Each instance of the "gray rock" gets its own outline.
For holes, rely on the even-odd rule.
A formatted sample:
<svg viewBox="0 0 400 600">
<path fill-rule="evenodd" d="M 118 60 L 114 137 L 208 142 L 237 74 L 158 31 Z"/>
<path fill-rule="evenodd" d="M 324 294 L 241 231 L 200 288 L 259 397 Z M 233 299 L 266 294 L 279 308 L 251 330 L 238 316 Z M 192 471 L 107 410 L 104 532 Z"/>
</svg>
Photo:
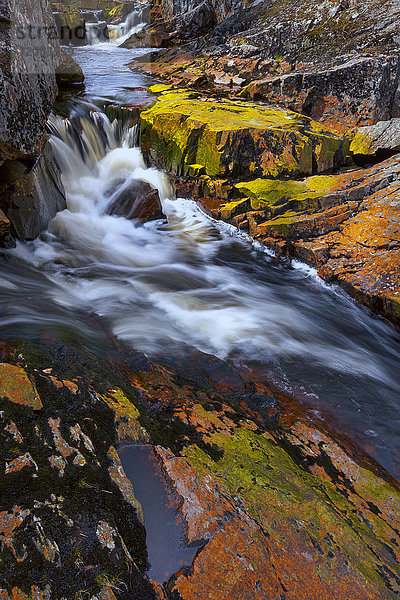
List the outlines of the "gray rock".
<svg viewBox="0 0 400 600">
<path fill-rule="evenodd" d="M 82 69 L 69 53 L 62 49 L 61 52 L 61 56 L 62 62 L 58 67 L 56 73 L 57 83 L 59 87 L 68 87 L 75 84 L 83 84 L 84 80 L 84 75 Z"/>
<path fill-rule="evenodd" d="M 55 71 L 61 60 L 58 36 L 48 0 L 18 0 L 2 0 L 0 7 L 0 164 L 6 160 L 18 159 L 37 154 L 42 147 L 44 127 L 57 93 Z"/>
<path fill-rule="evenodd" d="M 354 154 L 358 155 L 371 156 L 386 152 L 393 153 L 400 152 L 400 118 L 395 118 L 388 121 L 381 121 L 372 126 L 366 126 L 358 128 L 354 131 L 350 147 L 350 151 Z"/>
<path fill-rule="evenodd" d="M 42 154 L 32 168 L 23 161 L 9 161 L 0 167 L 0 207 L 11 222 L 14 234 L 21 239 L 33 239 L 46 229 L 49 223 L 57 212 L 66 208 L 65 192 L 61 180 L 60 172 L 54 162 L 51 146 L 47 143 L 44 148 Z"/>
</svg>

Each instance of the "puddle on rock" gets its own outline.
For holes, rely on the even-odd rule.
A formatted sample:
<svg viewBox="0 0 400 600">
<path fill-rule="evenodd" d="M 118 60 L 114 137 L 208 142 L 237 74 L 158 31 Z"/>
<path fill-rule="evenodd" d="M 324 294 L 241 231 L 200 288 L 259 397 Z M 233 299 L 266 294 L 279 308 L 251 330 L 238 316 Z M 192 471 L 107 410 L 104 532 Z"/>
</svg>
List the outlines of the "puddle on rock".
<svg viewBox="0 0 400 600">
<path fill-rule="evenodd" d="M 183 538 L 184 536 L 182 523 L 178 519 L 176 513 L 177 504 L 172 495 L 164 478 L 160 467 L 151 446 L 140 446 L 136 445 L 120 448 L 119 454 L 125 473 L 133 485 L 135 496 L 142 506 L 143 510 L 147 535 L 147 544 L 150 566 L 148 573 L 149 578 L 160 583 L 164 583 L 176 572 L 182 567 L 191 565 L 198 548 L 185 546 Z"/>
</svg>

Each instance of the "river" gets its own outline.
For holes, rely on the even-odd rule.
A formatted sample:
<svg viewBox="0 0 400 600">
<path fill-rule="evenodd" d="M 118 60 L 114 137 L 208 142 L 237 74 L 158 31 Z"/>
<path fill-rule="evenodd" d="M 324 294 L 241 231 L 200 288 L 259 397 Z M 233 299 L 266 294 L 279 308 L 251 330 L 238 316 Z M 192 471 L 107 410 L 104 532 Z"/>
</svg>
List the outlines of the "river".
<svg viewBox="0 0 400 600">
<path fill-rule="evenodd" d="M 68 196 L 68 209 L 58 214 L 47 232 L 34 242 L 17 244 L 16 249 L 2 251 L 0 258 L 0 333 L 2 338 L 40 339 L 44 335 L 74 340 L 101 354 L 107 346 L 107 336 L 87 318 L 94 313 L 125 343 L 153 358 L 181 356 L 195 349 L 241 365 L 256 365 L 279 387 L 295 395 L 300 402 L 356 442 L 396 476 L 400 471 L 399 411 L 400 397 L 400 336 L 392 326 L 356 304 L 338 288 L 324 284 L 312 269 L 298 263 L 277 262 L 268 250 L 256 244 L 232 227 L 212 220 L 193 201 L 174 198 L 168 177 L 145 163 L 136 142 L 136 132 L 122 123 L 111 123 L 101 109 L 104 104 L 141 105 L 146 101 L 152 79 L 132 72 L 126 64 L 144 50 L 126 50 L 110 43 L 74 48 L 74 56 L 81 65 L 86 75 L 86 90 L 63 103 L 72 121 L 58 115 L 51 118 L 52 144 Z M 158 189 L 167 219 L 143 224 L 109 213 L 114 199 L 136 181 L 144 181 Z"/>
</svg>

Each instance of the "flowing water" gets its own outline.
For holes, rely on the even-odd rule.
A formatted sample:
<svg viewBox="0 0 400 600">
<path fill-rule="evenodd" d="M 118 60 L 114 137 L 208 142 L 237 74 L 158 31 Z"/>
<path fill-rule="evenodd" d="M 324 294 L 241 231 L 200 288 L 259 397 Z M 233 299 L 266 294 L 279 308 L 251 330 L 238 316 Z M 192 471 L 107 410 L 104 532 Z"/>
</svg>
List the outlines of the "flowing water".
<svg viewBox="0 0 400 600">
<path fill-rule="evenodd" d="M 276 263 L 266 249 L 253 244 L 234 228 L 211 219 L 191 200 L 175 199 L 167 176 L 146 165 L 136 143 L 137 131 L 116 121 L 111 123 L 99 107 L 103 100 L 131 104 L 146 101 L 149 78 L 132 73 L 126 65 L 139 50 L 129 51 L 109 43 L 75 49 L 75 56 L 87 75 L 85 97 L 74 99 L 69 120 L 56 115 L 50 120 L 51 141 L 68 196 L 68 208 L 57 215 L 47 232 L 34 242 L 3 252 L 0 261 L 0 334 L 3 339 L 18 336 L 35 339 L 43 335 L 68 335 L 102 352 L 106 342 L 87 317 L 95 312 L 122 341 L 152 357 L 181 356 L 195 349 L 241 364 L 256 362 L 276 383 L 293 392 L 324 418 L 334 422 L 392 472 L 399 473 L 399 465 L 400 339 L 393 327 L 358 306 L 343 293 L 322 283 L 312 270 L 299 264 Z M 166 219 L 144 224 L 110 213 L 116 199 L 140 181 L 158 189 Z"/>
</svg>

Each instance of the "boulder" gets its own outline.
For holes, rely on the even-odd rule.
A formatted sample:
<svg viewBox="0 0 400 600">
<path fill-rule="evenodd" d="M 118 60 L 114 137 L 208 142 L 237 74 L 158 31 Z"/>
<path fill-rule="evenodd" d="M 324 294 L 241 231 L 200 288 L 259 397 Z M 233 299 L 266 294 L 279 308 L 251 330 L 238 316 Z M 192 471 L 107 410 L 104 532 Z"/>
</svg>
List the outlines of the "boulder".
<svg viewBox="0 0 400 600">
<path fill-rule="evenodd" d="M 108 210 L 108 214 L 113 214 L 123 216 L 128 219 L 139 219 L 142 223 L 154 220 L 162 219 L 166 218 L 163 212 L 159 196 L 158 191 L 145 182 L 137 180 L 132 180 L 128 185 L 124 185 L 113 194 L 111 203 Z"/>
<path fill-rule="evenodd" d="M 56 75 L 59 88 L 66 87 L 83 84 L 84 80 L 84 75 L 81 67 L 73 58 L 68 52 L 63 49 L 61 51 L 61 64 L 57 68 Z"/>
<path fill-rule="evenodd" d="M 0 207 L 11 223 L 13 233 L 20 239 L 34 239 L 45 230 L 58 211 L 63 210 L 66 206 L 65 192 L 61 180 L 60 172 L 54 162 L 51 146 L 47 142 L 42 153 L 36 162 L 18 161 L 9 161 L 0 167 Z"/>
<path fill-rule="evenodd" d="M 343 164 L 346 159 L 346 144 L 341 136 L 320 125 L 309 118 L 287 110 L 238 101 L 218 100 L 186 91 L 163 91 L 154 106 L 141 113 L 142 142 L 145 150 L 154 156 L 168 169 L 176 174 L 197 175 L 203 172 L 211 177 L 249 177 L 253 176 L 291 177 L 325 171 Z"/>
<path fill-rule="evenodd" d="M 59 43 L 53 16 L 47 0 L 38 0 L 34 2 L 23 0 L 17 3 L 7 0 L 1 2 L 0 13 L 0 164 L 6 160 L 18 159 L 36 155 L 40 150 L 43 143 L 43 130 L 57 93 L 55 71 L 61 60 Z"/>
<path fill-rule="evenodd" d="M 350 133 L 351 144 L 350 145 L 350 151 L 355 155 L 367 157 L 378 157 L 387 154 L 394 154 L 400 151 L 400 118 L 396 118 L 388 121 L 383 121 L 379 122 L 374 125 L 361 127 Z"/>
</svg>

